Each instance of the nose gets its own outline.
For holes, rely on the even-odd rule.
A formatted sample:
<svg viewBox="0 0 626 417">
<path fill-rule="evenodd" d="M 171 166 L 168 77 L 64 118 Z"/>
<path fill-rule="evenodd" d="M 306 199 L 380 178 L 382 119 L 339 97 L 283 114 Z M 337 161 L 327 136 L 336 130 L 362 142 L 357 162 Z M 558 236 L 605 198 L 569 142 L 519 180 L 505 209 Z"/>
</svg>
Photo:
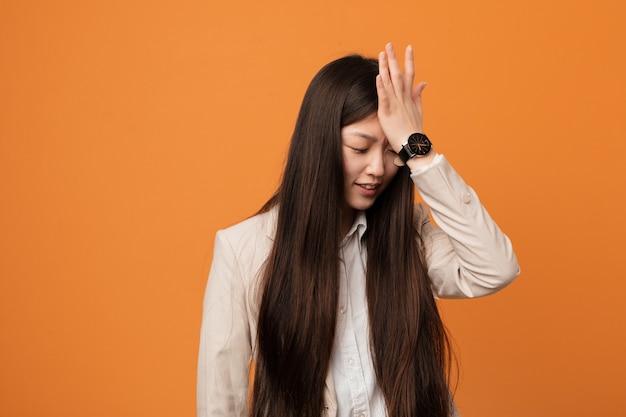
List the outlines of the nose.
<svg viewBox="0 0 626 417">
<path fill-rule="evenodd" d="M 385 149 L 381 152 L 371 152 L 370 156 L 366 170 L 367 174 L 378 178 L 383 176 L 385 172 Z"/>
</svg>

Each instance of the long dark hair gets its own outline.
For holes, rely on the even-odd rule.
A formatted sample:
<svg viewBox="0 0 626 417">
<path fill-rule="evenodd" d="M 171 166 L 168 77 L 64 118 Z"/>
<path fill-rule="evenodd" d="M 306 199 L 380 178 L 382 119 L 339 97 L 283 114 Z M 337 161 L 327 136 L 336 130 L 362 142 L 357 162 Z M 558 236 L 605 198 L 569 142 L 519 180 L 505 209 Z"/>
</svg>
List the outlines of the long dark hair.
<svg viewBox="0 0 626 417">
<path fill-rule="evenodd" d="M 354 55 L 336 60 L 323 67 L 312 81 L 305 95 L 292 139 L 282 181 L 276 194 L 266 203 L 261 212 L 277 207 L 279 211 L 273 248 L 266 264 L 261 284 L 262 294 L 258 322 L 257 345 L 251 413 L 255 417 L 283 416 L 321 417 L 324 405 L 324 388 L 334 340 L 339 286 L 339 253 L 341 237 L 341 207 L 344 178 L 341 145 L 341 128 L 376 113 L 378 103 L 375 81 L 378 70 L 377 61 Z M 447 417 L 451 408 L 448 386 L 449 343 L 432 294 L 422 255 L 421 240 L 413 221 L 414 187 L 407 168 L 403 166 L 367 213 L 367 260 L 366 289 L 369 313 L 371 350 L 378 384 L 382 390 L 390 417 L 426 416 L 431 417 Z"/>
</svg>

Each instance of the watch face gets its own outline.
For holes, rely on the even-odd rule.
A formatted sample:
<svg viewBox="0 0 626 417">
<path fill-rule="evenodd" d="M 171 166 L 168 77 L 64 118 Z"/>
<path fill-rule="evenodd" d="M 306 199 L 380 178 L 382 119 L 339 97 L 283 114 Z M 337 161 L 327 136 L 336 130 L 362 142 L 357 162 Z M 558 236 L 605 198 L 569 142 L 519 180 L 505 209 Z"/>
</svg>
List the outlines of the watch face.
<svg viewBox="0 0 626 417">
<path fill-rule="evenodd" d="M 414 152 L 416 155 L 423 156 L 429 153 L 431 149 L 432 145 L 430 141 L 426 135 L 421 133 L 415 133 L 410 136 L 408 140 L 408 144 L 412 152 Z"/>
</svg>

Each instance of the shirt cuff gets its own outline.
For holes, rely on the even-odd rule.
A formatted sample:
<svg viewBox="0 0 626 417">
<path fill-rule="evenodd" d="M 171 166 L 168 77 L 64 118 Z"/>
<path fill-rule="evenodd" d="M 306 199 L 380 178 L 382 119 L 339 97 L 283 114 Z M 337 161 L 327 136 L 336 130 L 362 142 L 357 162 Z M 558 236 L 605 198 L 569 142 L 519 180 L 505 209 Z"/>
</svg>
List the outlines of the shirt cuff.
<svg viewBox="0 0 626 417">
<path fill-rule="evenodd" d="M 442 160 L 443 156 L 443 154 L 436 154 L 432 162 L 429 164 L 421 167 L 417 169 L 412 169 L 411 171 L 411 175 L 419 174 L 428 170 L 437 165 Z"/>
</svg>

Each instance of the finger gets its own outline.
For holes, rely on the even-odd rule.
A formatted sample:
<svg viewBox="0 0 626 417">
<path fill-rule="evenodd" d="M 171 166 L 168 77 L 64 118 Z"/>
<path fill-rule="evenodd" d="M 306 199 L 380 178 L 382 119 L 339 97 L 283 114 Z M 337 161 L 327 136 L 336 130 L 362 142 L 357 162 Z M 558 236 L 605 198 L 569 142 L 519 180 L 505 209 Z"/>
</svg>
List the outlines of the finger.
<svg viewBox="0 0 626 417">
<path fill-rule="evenodd" d="M 414 67 L 414 56 L 412 46 L 408 45 L 405 51 L 404 70 L 404 87 L 406 92 L 408 93 L 412 91 L 412 87 L 413 85 L 415 72 Z"/>
<path fill-rule="evenodd" d="M 391 82 L 392 82 L 394 91 L 398 97 L 403 93 L 404 89 L 404 82 L 401 69 L 394 49 L 392 44 L 388 43 L 386 46 L 386 51 L 388 58 L 388 64 Z"/>
<path fill-rule="evenodd" d="M 387 56 L 385 52 L 380 52 L 379 55 L 379 75 L 380 75 L 383 86 L 391 85 L 391 82 L 389 72 L 388 61 Z"/>
<path fill-rule="evenodd" d="M 376 78 L 376 84 L 378 96 L 378 110 L 384 113 L 386 112 L 389 104 L 388 99 L 387 92 L 385 87 L 383 78 L 380 73 Z"/>
<path fill-rule="evenodd" d="M 421 96 L 423 91 L 427 85 L 427 83 L 425 82 L 419 82 L 414 88 L 412 92 L 412 97 L 414 102 L 419 103 L 417 102 L 421 103 Z"/>
</svg>

